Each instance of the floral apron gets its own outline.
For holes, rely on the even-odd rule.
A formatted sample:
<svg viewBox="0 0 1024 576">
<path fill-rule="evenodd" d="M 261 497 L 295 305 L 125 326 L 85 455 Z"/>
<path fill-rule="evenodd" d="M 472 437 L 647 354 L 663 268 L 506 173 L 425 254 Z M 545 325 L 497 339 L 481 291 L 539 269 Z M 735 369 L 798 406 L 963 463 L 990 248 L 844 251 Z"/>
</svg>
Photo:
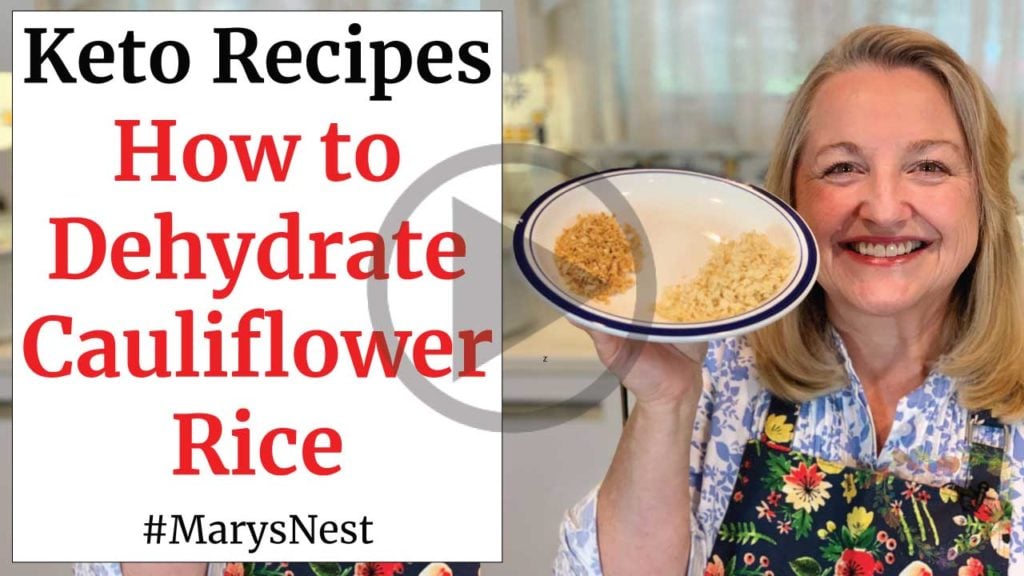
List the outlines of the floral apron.
<svg viewBox="0 0 1024 576">
<path fill-rule="evenodd" d="M 424 563 L 365 562 L 367 563 L 246 563 L 228 564 L 224 572 L 224 576 L 479 576 L 480 563 Z"/>
<path fill-rule="evenodd" d="M 746 445 L 734 491 L 705 571 L 705 576 L 802 576 L 895 574 L 902 576 L 994 576 L 1008 573 L 1011 507 L 998 497 L 1004 449 L 1000 446 L 988 446 L 976 438 L 1003 438 L 1004 427 L 985 413 L 971 414 L 967 438 L 971 442 L 968 487 L 961 487 L 951 483 L 938 488 L 898 478 L 889 473 L 852 468 L 791 450 L 799 406 L 772 397 L 763 434 Z M 998 428 L 990 434 L 972 434 L 980 426 Z"/>
</svg>

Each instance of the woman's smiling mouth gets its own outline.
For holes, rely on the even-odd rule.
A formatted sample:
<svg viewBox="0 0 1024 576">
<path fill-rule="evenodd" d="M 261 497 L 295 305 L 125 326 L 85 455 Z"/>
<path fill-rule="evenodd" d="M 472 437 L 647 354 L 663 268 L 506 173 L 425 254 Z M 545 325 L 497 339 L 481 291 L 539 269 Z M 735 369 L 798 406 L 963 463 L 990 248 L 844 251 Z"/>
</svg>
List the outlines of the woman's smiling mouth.
<svg viewBox="0 0 1024 576">
<path fill-rule="evenodd" d="M 877 263 L 881 261 L 888 263 L 894 263 L 904 261 L 930 246 L 931 242 L 915 239 L 894 239 L 886 241 L 856 239 L 852 241 L 841 242 L 838 244 L 856 260 Z"/>
</svg>

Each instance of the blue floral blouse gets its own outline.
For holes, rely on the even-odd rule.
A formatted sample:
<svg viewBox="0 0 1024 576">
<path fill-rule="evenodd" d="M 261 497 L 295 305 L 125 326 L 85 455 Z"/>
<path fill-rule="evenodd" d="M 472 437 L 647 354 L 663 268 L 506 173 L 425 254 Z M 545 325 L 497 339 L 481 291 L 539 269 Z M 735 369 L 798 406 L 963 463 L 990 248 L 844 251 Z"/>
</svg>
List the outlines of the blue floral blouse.
<svg viewBox="0 0 1024 576">
<path fill-rule="evenodd" d="M 834 336 L 850 382 L 848 387 L 801 405 L 792 447 L 800 452 L 851 466 L 885 471 L 921 483 L 941 486 L 951 481 L 963 484 L 967 474 L 967 457 L 970 445 L 966 437 L 968 412 L 957 403 L 955 382 L 940 373 L 931 372 L 921 386 L 899 401 L 893 426 L 885 445 L 876 451 L 873 425 L 864 391 L 838 335 Z M 691 525 L 693 529 L 689 570 L 690 575 L 703 575 L 735 484 L 745 444 L 763 430 L 770 396 L 759 383 L 753 353 L 745 338 L 711 342 L 704 364 L 704 385 L 690 450 Z M 596 529 L 597 487 L 567 513 L 561 527 L 560 544 L 553 570 L 557 576 L 601 576 Z M 1002 472 L 1002 497 L 1012 504 L 1013 513 L 1009 550 L 1009 576 L 1024 576 L 1024 424 L 1006 429 L 1004 466 Z M 985 434 L 999 430 L 980 426 L 974 432 Z M 984 439 L 999 446 L 1000 438 Z"/>
</svg>

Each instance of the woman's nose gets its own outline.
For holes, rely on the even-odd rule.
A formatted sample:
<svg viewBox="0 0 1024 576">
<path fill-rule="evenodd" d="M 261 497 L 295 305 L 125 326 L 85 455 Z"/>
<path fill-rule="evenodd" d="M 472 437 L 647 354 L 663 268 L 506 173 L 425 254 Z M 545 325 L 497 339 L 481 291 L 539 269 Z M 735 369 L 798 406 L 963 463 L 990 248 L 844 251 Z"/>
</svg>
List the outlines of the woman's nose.
<svg viewBox="0 0 1024 576">
<path fill-rule="evenodd" d="M 913 213 L 905 193 L 906 192 L 899 176 L 890 176 L 876 175 L 867 182 L 863 190 L 863 196 L 859 209 L 859 216 L 880 226 L 889 227 L 899 224 L 909 219 Z"/>
</svg>

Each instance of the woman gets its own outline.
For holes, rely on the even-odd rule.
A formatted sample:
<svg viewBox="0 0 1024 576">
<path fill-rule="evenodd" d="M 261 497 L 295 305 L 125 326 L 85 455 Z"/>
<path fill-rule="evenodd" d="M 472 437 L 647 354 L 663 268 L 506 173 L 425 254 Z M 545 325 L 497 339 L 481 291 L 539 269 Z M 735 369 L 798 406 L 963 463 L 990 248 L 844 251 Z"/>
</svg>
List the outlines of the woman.
<svg viewBox="0 0 1024 576">
<path fill-rule="evenodd" d="M 365 563 L 148 563 L 84 563 L 75 565 L 75 576 L 479 576 L 480 565 L 476 563 L 415 563 L 369 562 Z"/>
<path fill-rule="evenodd" d="M 564 523 L 555 574 L 837 575 L 842 574 L 959 575 L 1024 574 L 1024 322 L 1021 238 L 1007 176 L 1010 159 L 1006 131 L 981 81 L 948 46 L 924 32 L 873 25 L 850 33 L 821 59 L 791 102 L 767 179 L 767 188 L 796 207 L 815 233 L 821 255 L 818 287 L 793 314 L 750 336 L 684 348 L 635 342 L 591 332 L 598 354 L 638 399 L 603 484 L 572 510 Z"/>
</svg>

